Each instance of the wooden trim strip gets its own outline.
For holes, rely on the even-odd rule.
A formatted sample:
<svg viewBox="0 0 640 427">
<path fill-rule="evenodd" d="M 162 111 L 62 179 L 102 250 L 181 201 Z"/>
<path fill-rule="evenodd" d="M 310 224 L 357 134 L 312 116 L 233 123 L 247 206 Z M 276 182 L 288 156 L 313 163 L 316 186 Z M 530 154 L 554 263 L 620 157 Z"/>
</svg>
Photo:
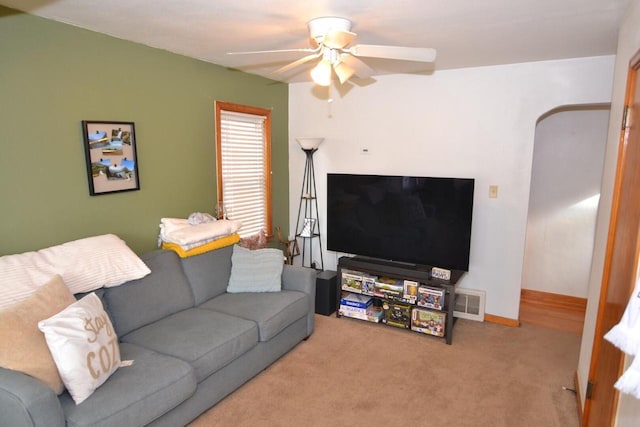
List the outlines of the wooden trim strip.
<svg viewBox="0 0 640 427">
<path fill-rule="evenodd" d="M 548 309 L 558 309 L 578 312 L 584 314 L 586 311 L 587 299 L 583 298 L 564 295 L 540 291 L 525 289 L 521 289 L 521 303 Z"/>
<path fill-rule="evenodd" d="M 580 387 L 578 373 L 576 370 L 574 373 L 574 386 L 576 393 L 576 394 L 578 417 L 580 424 L 581 426 L 583 422 L 583 408 Z"/>
<path fill-rule="evenodd" d="M 511 327 L 519 327 L 520 323 L 518 319 L 512 319 L 504 317 L 489 314 L 485 313 L 484 318 L 486 322 L 498 324 Z"/>
</svg>

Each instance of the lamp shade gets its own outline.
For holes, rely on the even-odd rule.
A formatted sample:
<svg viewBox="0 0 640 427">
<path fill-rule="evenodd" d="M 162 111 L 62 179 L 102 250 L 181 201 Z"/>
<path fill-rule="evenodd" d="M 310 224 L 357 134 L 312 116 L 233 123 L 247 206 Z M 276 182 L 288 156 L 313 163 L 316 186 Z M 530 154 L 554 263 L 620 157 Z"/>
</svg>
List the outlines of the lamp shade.
<svg viewBox="0 0 640 427">
<path fill-rule="evenodd" d="M 308 150 L 317 149 L 322 142 L 324 141 L 324 137 L 297 137 L 296 139 L 297 141 L 300 145 L 303 150 Z"/>
<path fill-rule="evenodd" d="M 328 60 L 322 59 L 311 71 L 311 77 L 315 83 L 321 86 L 328 86 L 331 84 L 332 68 L 331 64 Z"/>
</svg>

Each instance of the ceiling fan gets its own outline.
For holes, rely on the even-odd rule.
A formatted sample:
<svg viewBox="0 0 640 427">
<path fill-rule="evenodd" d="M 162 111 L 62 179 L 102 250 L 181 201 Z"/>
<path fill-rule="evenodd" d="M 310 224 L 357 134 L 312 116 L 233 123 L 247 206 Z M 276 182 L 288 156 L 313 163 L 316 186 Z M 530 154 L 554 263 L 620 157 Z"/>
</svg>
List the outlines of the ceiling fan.
<svg viewBox="0 0 640 427">
<path fill-rule="evenodd" d="M 307 48 L 258 51 L 248 52 L 234 52 L 229 54 L 255 54 L 293 52 L 305 52 L 307 55 L 272 72 L 278 74 L 284 73 L 313 60 L 319 60 L 317 65 L 311 70 L 311 77 L 316 84 L 323 86 L 330 86 L 334 72 L 340 83 L 344 83 L 354 75 L 361 78 L 370 77 L 376 72 L 359 58 L 380 58 L 406 61 L 429 62 L 435 61 L 436 55 L 436 50 L 431 48 L 423 48 L 359 44 L 351 45 L 356 37 L 356 33 L 351 32 L 352 22 L 346 18 L 336 17 L 319 17 L 308 22 L 310 41 L 313 47 Z"/>
</svg>

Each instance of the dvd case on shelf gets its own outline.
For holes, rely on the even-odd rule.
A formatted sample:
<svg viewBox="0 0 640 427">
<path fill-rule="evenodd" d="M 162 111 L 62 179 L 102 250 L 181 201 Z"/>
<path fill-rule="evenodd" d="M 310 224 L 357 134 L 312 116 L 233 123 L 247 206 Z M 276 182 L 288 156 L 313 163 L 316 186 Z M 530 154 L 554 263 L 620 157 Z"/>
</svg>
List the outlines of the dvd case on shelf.
<svg viewBox="0 0 640 427">
<path fill-rule="evenodd" d="M 358 293 L 362 293 L 362 285 L 363 277 L 362 273 L 354 271 L 348 270 L 342 270 L 341 276 L 342 289 L 345 290 Z"/>
<path fill-rule="evenodd" d="M 381 306 L 372 306 L 368 308 L 367 313 L 368 321 L 379 323 L 381 322 L 384 315 L 384 312 Z"/>
<path fill-rule="evenodd" d="M 409 280 L 403 280 L 403 299 L 412 304 L 416 304 L 418 293 L 418 282 Z"/>
<path fill-rule="evenodd" d="M 421 307 L 431 308 L 433 309 L 442 310 L 444 306 L 444 302 L 445 296 L 444 289 L 437 288 L 425 286 L 419 286 L 418 289 L 417 301 L 416 304 Z"/>
<path fill-rule="evenodd" d="M 411 330 L 435 336 L 443 337 L 445 333 L 446 317 L 446 313 L 414 307 L 411 314 Z"/>
<path fill-rule="evenodd" d="M 381 277 L 375 282 L 374 291 L 374 296 L 387 299 L 402 299 L 404 291 L 403 281 L 389 278 L 385 277 Z"/>
<path fill-rule="evenodd" d="M 343 316 L 365 320 L 367 319 L 367 308 L 357 308 L 348 306 L 340 305 L 339 310 L 340 315 Z"/>
<path fill-rule="evenodd" d="M 344 306 L 359 308 L 363 308 L 365 309 L 370 306 L 373 302 L 372 296 L 367 296 L 359 294 L 347 293 L 343 293 L 340 304 Z"/>
<path fill-rule="evenodd" d="M 362 293 L 366 295 L 374 295 L 375 289 L 375 283 L 378 278 L 375 276 L 367 274 L 363 274 L 362 277 Z"/>
<path fill-rule="evenodd" d="M 406 304 L 395 303 L 391 302 L 385 301 L 382 306 L 384 310 L 384 316 L 382 321 L 388 325 L 402 328 L 409 329 L 410 328 L 411 306 Z"/>
<path fill-rule="evenodd" d="M 383 317 L 384 313 L 382 307 L 372 305 L 364 309 L 341 305 L 339 310 L 341 316 L 363 320 L 376 323 L 379 323 Z"/>
</svg>

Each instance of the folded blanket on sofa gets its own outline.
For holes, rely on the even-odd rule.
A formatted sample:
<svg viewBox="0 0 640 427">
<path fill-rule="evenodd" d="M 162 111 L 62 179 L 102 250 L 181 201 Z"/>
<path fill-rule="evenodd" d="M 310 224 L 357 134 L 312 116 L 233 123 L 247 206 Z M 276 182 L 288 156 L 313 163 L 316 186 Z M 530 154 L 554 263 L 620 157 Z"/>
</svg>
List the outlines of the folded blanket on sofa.
<svg viewBox="0 0 640 427">
<path fill-rule="evenodd" d="M 173 243 L 162 242 L 161 248 L 167 250 L 172 250 L 178 254 L 182 258 L 186 258 L 191 256 L 198 255 L 213 250 L 232 245 L 240 241 L 240 237 L 236 232 L 227 236 L 221 237 L 206 241 L 200 244 L 196 244 L 188 245 L 188 248 L 183 248 L 183 246 Z"/>
<path fill-rule="evenodd" d="M 171 218 L 162 218 L 160 226 L 161 230 L 160 235 L 161 240 L 166 243 L 173 243 L 182 246 L 184 250 L 192 249 L 194 244 L 199 245 L 206 243 L 218 238 L 230 235 L 238 231 L 241 225 L 240 221 L 230 220 L 219 220 L 211 222 L 191 225 L 187 219 Z"/>
</svg>

